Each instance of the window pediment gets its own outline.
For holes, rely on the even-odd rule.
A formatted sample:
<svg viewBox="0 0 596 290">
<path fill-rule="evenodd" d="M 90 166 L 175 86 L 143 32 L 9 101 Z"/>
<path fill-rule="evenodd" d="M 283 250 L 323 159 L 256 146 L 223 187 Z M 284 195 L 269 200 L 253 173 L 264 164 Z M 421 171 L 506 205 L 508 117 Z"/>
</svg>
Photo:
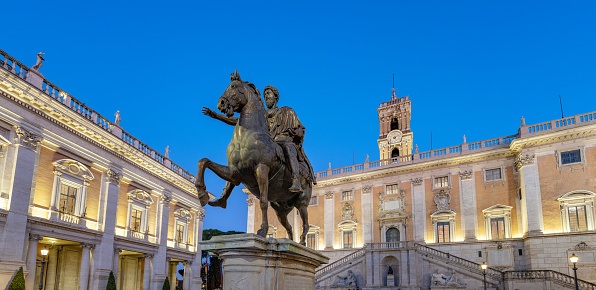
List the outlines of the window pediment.
<svg viewBox="0 0 596 290">
<path fill-rule="evenodd" d="M 580 190 L 576 190 L 578 191 L 574 191 L 564 194 L 555 200 L 560 201 L 572 200 L 581 199 L 592 198 L 596 197 L 596 194 L 590 191 Z"/>
<path fill-rule="evenodd" d="M 69 175 L 81 178 L 84 180 L 93 180 L 94 176 L 87 166 L 77 161 L 70 159 L 62 159 L 52 163 L 57 171 L 69 174 Z"/>
<path fill-rule="evenodd" d="M 437 209 L 431 213 L 431 217 L 435 218 L 446 217 L 451 217 L 455 215 L 456 214 L 455 210 L 451 209 Z"/>
<path fill-rule="evenodd" d="M 492 214 L 509 213 L 513 207 L 504 205 L 499 204 L 492 206 L 484 210 L 483 211 L 484 214 Z"/>
<path fill-rule="evenodd" d="M 132 191 L 127 193 L 129 201 L 137 201 L 146 205 L 150 205 L 154 202 L 150 194 L 145 191 L 138 189 Z"/>
<path fill-rule="evenodd" d="M 188 210 L 181 208 L 175 211 L 175 216 L 180 219 L 184 219 L 188 221 L 191 220 L 192 216 L 192 215 Z"/>
</svg>

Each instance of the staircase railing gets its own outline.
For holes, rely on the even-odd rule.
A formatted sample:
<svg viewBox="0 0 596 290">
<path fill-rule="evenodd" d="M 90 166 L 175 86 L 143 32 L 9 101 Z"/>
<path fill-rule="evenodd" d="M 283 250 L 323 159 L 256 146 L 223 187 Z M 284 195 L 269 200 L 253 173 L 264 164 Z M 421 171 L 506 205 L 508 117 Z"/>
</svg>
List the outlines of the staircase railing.
<svg viewBox="0 0 596 290">
<path fill-rule="evenodd" d="M 317 270 L 315 273 L 315 280 L 317 280 L 323 276 L 325 274 L 335 269 L 351 262 L 365 255 L 366 251 L 366 244 L 364 247 L 328 265 L 322 268 Z"/>
<path fill-rule="evenodd" d="M 555 283 L 571 287 L 573 288 L 575 284 L 574 277 L 556 271 L 550 270 L 527 270 L 525 271 L 508 271 L 504 272 L 504 276 L 506 281 L 517 280 L 545 280 L 552 281 Z M 596 290 L 596 284 L 592 283 L 579 279 L 578 280 L 578 285 L 580 289 Z"/>
<path fill-rule="evenodd" d="M 475 262 L 470 261 L 450 254 L 427 246 L 416 243 L 415 244 L 417 251 L 428 254 L 450 263 L 458 265 L 466 269 L 471 272 L 482 275 L 481 265 Z M 486 275 L 494 280 L 501 281 L 503 276 L 503 272 L 492 268 L 486 268 Z"/>
</svg>

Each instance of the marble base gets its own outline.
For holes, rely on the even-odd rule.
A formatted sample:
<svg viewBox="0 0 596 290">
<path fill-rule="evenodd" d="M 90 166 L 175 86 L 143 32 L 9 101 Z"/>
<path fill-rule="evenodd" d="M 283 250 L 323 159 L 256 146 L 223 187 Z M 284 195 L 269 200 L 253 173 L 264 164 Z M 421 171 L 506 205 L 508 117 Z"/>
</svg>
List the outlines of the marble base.
<svg viewBox="0 0 596 290">
<path fill-rule="evenodd" d="M 254 234 L 238 234 L 240 235 L 217 236 L 208 241 L 200 242 L 202 250 L 218 255 L 223 261 L 223 278 L 224 290 L 258 289 L 269 290 L 302 289 L 315 289 L 315 269 L 321 265 L 328 263 L 329 259 L 315 251 L 288 239 L 263 238 Z"/>
</svg>

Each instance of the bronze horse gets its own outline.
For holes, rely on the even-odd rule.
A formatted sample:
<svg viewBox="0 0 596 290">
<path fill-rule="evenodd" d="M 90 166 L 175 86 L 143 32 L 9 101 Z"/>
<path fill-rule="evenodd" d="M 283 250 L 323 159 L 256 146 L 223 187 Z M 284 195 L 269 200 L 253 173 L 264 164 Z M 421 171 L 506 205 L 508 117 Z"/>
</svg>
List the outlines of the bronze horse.
<svg viewBox="0 0 596 290">
<path fill-rule="evenodd" d="M 240 114 L 235 126 L 232 139 L 227 148 L 228 166 L 215 163 L 205 157 L 198 162 L 198 169 L 196 186 L 202 207 L 208 203 L 213 206 L 220 206 L 225 207 L 225 200 L 231 193 L 232 189 L 242 183 L 248 190 L 260 200 L 260 207 L 262 214 L 261 228 L 256 232 L 260 236 L 265 237 L 268 230 L 268 208 L 269 202 L 275 211 L 279 220 L 287 231 L 289 238 L 293 240 L 292 227 L 287 220 L 287 216 L 294 207 L 298 209 L 303 223 L 300 243 L 304 245 L 309 226 L 307 208 L 312 194 L 312 182 L 304 174 L 300 174 L 300 182 L 304 192 L 294 193 L 289 191 L 292 181 L 290 170 L 284 163 L 284 157 L 282 149 L 270 136 L 266 110 L 259 91 L 253 84 L 242 80 L 237 71 L 231 75 L 231 83 L 220 97 L 217 106 L 219 110 L 230 118 L 236 113 Z M 222 197 L 217 201 L 208 202 L 209 199 L 204 181 L 204 172 L 208 168 L 218 176 L 227 181 Z M 307 166 L 301 163 L 301 167 Z"/>
</svg>

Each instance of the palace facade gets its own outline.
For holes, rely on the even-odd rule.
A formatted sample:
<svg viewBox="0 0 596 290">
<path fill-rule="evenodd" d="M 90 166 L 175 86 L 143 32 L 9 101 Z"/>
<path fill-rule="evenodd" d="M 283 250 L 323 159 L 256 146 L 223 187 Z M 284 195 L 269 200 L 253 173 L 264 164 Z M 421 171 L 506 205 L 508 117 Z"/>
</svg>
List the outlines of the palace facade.
<svg viewBox="0 0 596 290">
<path fill-rule="evenodd" d="M 110 271 L 114 273 L 119 289 L 161 289 L 166 276 L 175 285 L 177 268 L 184 266 L 183 289 L 200 289 L 201 250 L 198 243 L 201 239 L 204 211 L 196 195 L 193 176 L 153 149 L 134 137 L 43 77 L 41 73 L 26 66 L 0 49 L 0 287 L 4 288 L 19 268 L 23 267 L 28 289 L 105 289 Z"/>
<path fill-rule="evenodd" d="M 487 262 L 490 272 L 489 287 L 504 288 L 507 283 L 525 283 L 529 280 L 554 276 L 566 281 L 573 273 L 569 257 L 573 254 L 579 255 L 578 272 L 580 279 L 596 282 L 596 240 L 594 198 L 596 193 L 596 112 L 528 125 L 522 120 L 516 134 L 480 141 L 467 141 L 464 135 L 462 144 L 424 152 L 413 146 L 413 133 L 410 124 L 412 103 L 408 96 L 397 98 L 394 92 L 389 101 L 380 104 L 378 111 L 380 130 L 378 142 L 380 160 L 319 172 L 308 211 L 310 224 L 306 245 L 331 257 L 331 264 L 320 268 L 317 273 L 317 285 L 322 288 L 330 286 L 338 274 L 345 276 L 348 269 L 356 273 L 361 287 L 399 286 L 403 289 L 431 288 L 431 274 L 436 270 L 443 273 L 456 272 L 467 285 L 481 286 L 482 277 L 480 263 Z M 258 200 L 249 194 L 247 232 L 257 232 L 261 219 Z M 269 214 L 269 237 L 286 237 L 286 233 L 274 214 Z M 295 237 L 299 237 L 300 225 L 298 214 L 295 210 L 290 217 Z"/>
</svg>

